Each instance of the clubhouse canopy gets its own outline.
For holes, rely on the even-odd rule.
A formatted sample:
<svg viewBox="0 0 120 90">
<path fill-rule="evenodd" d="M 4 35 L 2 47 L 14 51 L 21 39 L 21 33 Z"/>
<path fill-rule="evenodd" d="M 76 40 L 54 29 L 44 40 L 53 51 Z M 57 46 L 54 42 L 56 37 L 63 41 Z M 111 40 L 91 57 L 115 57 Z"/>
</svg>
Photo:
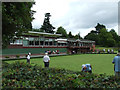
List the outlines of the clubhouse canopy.
<svg viewBox="0 0 120 90">
<path fill-rule="evenodd" d="M 59 34 L 55 34 L 47 33 L 39 32 L 29 31 L 28 33 L 24 33 L 19 37 L 14 37 L 13 41 L 12 39 L 10 43 L 10 44 L 7 49 L 3 49 L 3 54 L 7 55 L 10 54 L 14 54 L 12 55 L 19 54 L 25 54 L 29 52 L 31 52 L 33 54 L 39 54 L 43 53 L 47 50 L 49 50 L 53 51 L 58 50 L 62 53 L 69 53 L 69 54 L 73 51 L 75 51 L 77 53 L 83 53 L 90 52 L 91 48 L 95 48 L 95 41 L 86 40 L 82 39 L 76 39 L 64 38 L 60 37 L 63 35 Z"/>
</svg>

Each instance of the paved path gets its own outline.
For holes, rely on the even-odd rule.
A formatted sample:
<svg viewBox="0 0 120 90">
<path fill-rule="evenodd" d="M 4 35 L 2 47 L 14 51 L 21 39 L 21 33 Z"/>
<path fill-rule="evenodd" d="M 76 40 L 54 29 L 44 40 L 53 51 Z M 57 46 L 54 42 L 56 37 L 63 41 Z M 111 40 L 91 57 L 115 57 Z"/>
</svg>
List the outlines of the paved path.
<svg viewBox="0 0 120 90">
<path fill-rule="evenodd" d="M 15 57 L 17 56 L 10 56 L 9 58 L 1 57 L 3 58 L 0 57 L 1 60 L 11 60 L 22 59 L 26 59 L 26 57 L 27 56 L 23 55 L 18 58 Z M 52 56 L 59 56 L 68 55 L 66 53 L 62 53 L 60 54 L 49 54 L 50 58 Z M 31 55 L 31 58 L 42 57 L 45 55 Z"/>
</svg>

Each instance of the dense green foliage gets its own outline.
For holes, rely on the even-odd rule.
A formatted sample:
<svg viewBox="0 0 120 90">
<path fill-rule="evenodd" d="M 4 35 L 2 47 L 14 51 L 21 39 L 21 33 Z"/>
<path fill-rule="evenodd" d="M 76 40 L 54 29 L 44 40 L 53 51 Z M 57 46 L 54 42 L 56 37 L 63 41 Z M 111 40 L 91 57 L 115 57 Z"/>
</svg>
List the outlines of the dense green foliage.
<svg viewBox="0 0 120 90">
<path fill-rule="evenodd" d="M 53 24 L 50 24 L 50 15 L 51 17 L 50 13 L 46 13 L 45 16 L 43 24 L 40 30 L 43 30 L 43 32 L 50 33 L 54 33 L 54 31 L 52 31 L 56 28 L 51 25 Z"/>
<path fill-rule="evenodd" d="M 34 66 L 27 64 L 23 62 L 16 62 L 12 64 L 3 63 L 3 70 L 2 83 L 2 87 L 5 88 L 38 88 L 36 89 L 45 88 L 119 88 L 120 86 L 120 78 L 112 76 L 108 76 L 104 74 L 99 74 L 101 75 L 96 74 L 92 74 L 81 72 L 75 72 L 63 69 L 47 68 L 41 68 L 40 66 L 34 65 Z"/>
<path fill-rule="evenodd" d="M 95 31 L 93 30 L 84 37 L 85 39 L 92 40 L 96 42 L 96 45 L 98 45 L 106 47 L 119 47 L 120 45 L 120 36 L 118 36 L 114 29 L 112 29 L 109 31 L 107 30 L 105 26 L 98 23 L 96 27 L 95 26 L 96 30 Z"/>
<path fill-rule="evenodd" d="M 100 33 L 100 30 L 104 28 L 106 29 L 106 27 L 107 26 L 103 25 L 100 24 L 98 22 L 96 27 L 95 25 L 96 33 Z"/>
<path fill-rule="evenodd" d="M 62 34 L 62 36 L 60 37 L 67 38 L 78 39 L 82 39 L 82 36 L 81 38 L 80 33 L 76 34 L 77 35 L 72 35 L 72 32 L 71 31 L 67 34 L 66 28 L 65 30 L 61 25 L 60 28 L 59 26 L 56 32 L 56 34 Z"/>
<path fill-rule="evenodd" d="M 73 36 L 71 30 L 68 34 L 69 39 L 70 38 L 71 38 L 75 37 Z"/>
<path fill-rule="evenodd" d="M 80 36 L 80 32 L 73 37 L 76 39 L 84 39 Z"/>
<path fill-rule="evenodd" d="M 20 33 L 22 33 L 31 29 L 32 29 L 32 25 L 31 23 L 34 18 L 33 17 L 34 12 L 35 11 L 31 10 L 31 8 L 34 3 L 32 2 L 3 2 L 2 5 L 2 46 L 5 47 L 10 43 L 10 41 L 13 37 L 14 36 L 18 36 L 22 34 Z"/>
<path fill-rule="evenodd" d="M 59 27 L 58 28 L 56 32 L 56 34 L 62 34 L 62 38 L 63 37 L 67 38 L 68 36 L 66 30 L 61 26 Z"/>
</svg>

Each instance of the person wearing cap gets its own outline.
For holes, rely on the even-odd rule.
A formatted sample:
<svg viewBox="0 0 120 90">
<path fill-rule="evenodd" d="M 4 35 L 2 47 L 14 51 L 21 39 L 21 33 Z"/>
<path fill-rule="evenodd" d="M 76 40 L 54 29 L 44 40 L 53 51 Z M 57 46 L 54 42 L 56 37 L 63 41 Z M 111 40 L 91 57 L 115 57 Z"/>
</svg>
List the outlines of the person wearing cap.
<svg viewBox="0 0 120 90">
<path fill-rule="evenodd" d="M 86 71 L 86 65 L 84 63 L 82 66 L 82 72 Z"/>
<path fill-rule="evenodd" d="M 114 64 L 114 68 L 115 76 L 120 76 L 120 50 L 119 48 L 118 53 L 114 58 L 112 62 Z"/>
<path fill-rule="evenodd" d="M 82 72 L 87 72 L 92 73 L 92 68 L 90 64 L 83 64 L 82 67 Z"/>
<path fill-rule="evenodd" d="M 45 56 L 43 58 L 44 65 L 45 67 L 49 67 L 50 57 L 49 59 L 48 53 L 45 53 Z"/>
</svg>

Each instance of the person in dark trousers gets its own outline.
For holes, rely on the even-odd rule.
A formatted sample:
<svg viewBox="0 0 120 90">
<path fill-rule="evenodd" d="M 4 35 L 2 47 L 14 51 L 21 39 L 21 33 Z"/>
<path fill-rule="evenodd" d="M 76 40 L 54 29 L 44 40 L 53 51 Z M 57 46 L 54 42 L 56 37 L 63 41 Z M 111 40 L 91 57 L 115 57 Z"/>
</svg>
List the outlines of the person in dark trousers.
<svg viewBox="0 0 120 90">
<path fill-rule="evenodd" d="M 27 63 L 31 64 L 30 63 L 30 57 L 31 53 L 29 52 L 27 56 Z"/>
<path fill-rule="evenodd" d="M 120 76 L 120 50 L 119 48 L 117 56 L 115 56 L 112 62 L 114 64 L 114 68 L 115 76 Z"/>
<path fill-rule="evenodd" d="M 44 65 L 45 67 L 49 67 L 50 57 L 49 59 L 48 53 L 45 53 L 45 56 L 43 58 Z"/>
</svg>

